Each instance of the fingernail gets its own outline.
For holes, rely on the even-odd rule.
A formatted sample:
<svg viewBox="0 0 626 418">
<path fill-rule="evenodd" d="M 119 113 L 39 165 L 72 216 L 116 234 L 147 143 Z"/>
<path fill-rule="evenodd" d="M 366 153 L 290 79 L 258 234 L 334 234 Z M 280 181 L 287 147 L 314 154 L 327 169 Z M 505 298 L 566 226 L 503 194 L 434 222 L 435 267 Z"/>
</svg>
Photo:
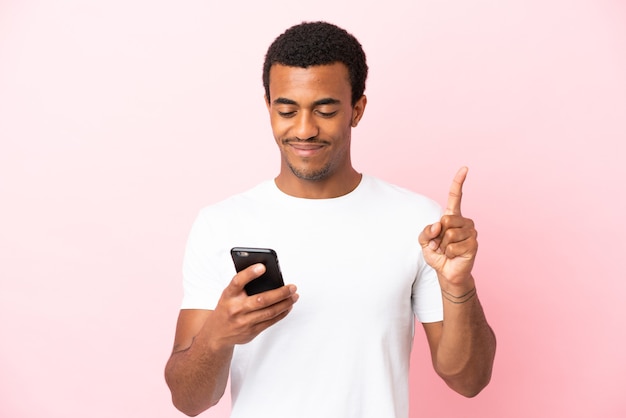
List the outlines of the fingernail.
<svg viewBox="0 0 626 418">
<path fill-rule="evenodd" d="M 438 248 L 438 244 L 433 240 L 431 240 L 428 245 L 429 249 L 434 250 L 436 250 Z"/>
</svg>

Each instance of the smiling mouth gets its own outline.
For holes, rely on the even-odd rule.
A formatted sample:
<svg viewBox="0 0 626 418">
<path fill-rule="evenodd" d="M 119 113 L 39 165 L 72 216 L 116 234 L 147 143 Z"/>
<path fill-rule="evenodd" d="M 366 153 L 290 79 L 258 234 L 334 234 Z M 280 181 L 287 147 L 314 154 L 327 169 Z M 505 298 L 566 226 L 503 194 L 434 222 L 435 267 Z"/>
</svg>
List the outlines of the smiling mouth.
<svg viewBox="0 0 626 418">
<path fill-rule="evenodd" d="M 285 141 L 285 144 L 293 150 L 295 154 L 301 157 L 309 157 L 313 156 L 325 147 L 328 144 L 321 142 L 309 142 L 289 141 Z"/>
<path fill-rule="evenodd" d="M 312 150 L 319 149 L 323 147 L 323 144 L 313 143 L 307 143 L 291 142 L 287 144 L 289 145 L 296 149 L 301 150 Z"/>
</svg>

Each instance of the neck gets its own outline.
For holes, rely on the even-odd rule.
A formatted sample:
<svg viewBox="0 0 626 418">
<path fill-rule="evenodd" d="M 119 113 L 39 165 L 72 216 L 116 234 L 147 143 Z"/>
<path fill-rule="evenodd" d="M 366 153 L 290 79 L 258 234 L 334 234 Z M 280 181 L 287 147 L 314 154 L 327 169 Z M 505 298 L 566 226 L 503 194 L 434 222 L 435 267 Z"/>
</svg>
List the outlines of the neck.
<svg viewBox="0 0 626 418">
<path fill-rule="evenodd" d="M 353 169 L 346 173 L 341 175 L 335 175 L 331 178 L 316 180 L 307 180 L 298 178 L 292 174 L 286 175 L 282 171 L 275 179 L 275 183 L 280 190 L 284 193 L 294 197 L 312 199 L 326 199 L 339 197 L 347 194 L 353 191 L 360 183 L 362 175 Z"/>
</svg>

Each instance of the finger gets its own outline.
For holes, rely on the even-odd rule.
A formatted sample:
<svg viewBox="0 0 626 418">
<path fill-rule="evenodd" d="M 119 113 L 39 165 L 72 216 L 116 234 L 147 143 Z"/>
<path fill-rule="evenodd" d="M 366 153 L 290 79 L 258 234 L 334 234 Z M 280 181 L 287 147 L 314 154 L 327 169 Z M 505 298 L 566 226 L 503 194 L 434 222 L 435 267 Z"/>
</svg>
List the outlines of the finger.
<svg viewBox="0 0 626 418">
<path fill-rule="evenodd" d="M 467 175 L 468 169 L 467 167 L 461 167 L 456 174 L 451 185 L 446 209 L 444 215 L 461 215 L 461 209 L 462 187 Z"/>
<path fill-rule="evenodd" d="M 471 245 L 472 242 L 476 242 L 476 234 L 475 230 L 470 229 L 466 228 L 453 228 L 455 229 L 450 229 L 444 232 L 440 244 L 440 246 L 444 252 L 448 253 L 448 247 L 456 245 L 460 243 L 464 245 Z"/>
<path fill-rule="evenodd" d="M 266 270 L 265 266 L 261 263 L 257 263 L 252 265 L 241 271 L 236 274 L 224 291 L 231 295 L 235 295 L 240 293 L 244 291 L 244 286 L 253 280 L 261 276 Z"/>
<path fill-rule="evenodd" d="M 298 299 L 297 293 L 294 297 L 289 297 L 269 306 L 262 309 L 251 312 L 248 316 L 250 321 L 255 324 L 260 324 L 265 322 L 274 320 L 276 318 L 289 312 Z"/>
<path fill-rule="evenodd" d="M 255 336 L 262 332 L 266 329 L 270 327 L 283 319 L 291 312 L 291 307 L 272 318 L 268 320 L 257 323 L 252 327 L 252 331 Z"/>
<path fill-rule="evenodd" d="M 461 241 L 476 235 L 476 231 L 474 227 L 474 223 L 472 219 L 467 218 L 457 215 L 445 215 L 441 218 L 442 230 L 439 236 L 442 238 L 441 242 L 441 246 L 444 247 L 450 243 L 457 241 Z"/>
<path fill-rule="evenodd" d="M 445 256 L 449 259 L 452 259 L 458 257 L 469 258 L 471 259 L 475 257 L 477 248 L 477 244 L 475 240 L 469 239 L 463 241 L 452 243 L 446 246 L 444 252 Z"/>
<path fill-rule="evenodd" d="M 420 234 L 418 238 L 418 243 L 419 241 L 421 247 L 424 248 L 428 246 L 432 243 L 432 241 L 440 235 L 442 228 L 441 222 L 436 222 L 436 223 L 426 226 Z M 436 244 L 434 249 L 438 248 L 438 243 L 437 246 Z"/>
<path fill-rule="evenodd" d="M 459 215 L 443 215 L 440 221 L 441 225 L 441 229 L 440 236 L 451 230 L 461 229 L 472 230 L 475 226 L 473 220 L 469 218 L 465 218 Z"/>
<path fill-rule="evenodd" d="M 248 300 L 248 306 L 250 311 L 263 309 L 286 301 L 293 304 L 298 298 L 296 285 L 287 285 L 279 288 L 263 292 L 249 297 Z"/>
</svg>

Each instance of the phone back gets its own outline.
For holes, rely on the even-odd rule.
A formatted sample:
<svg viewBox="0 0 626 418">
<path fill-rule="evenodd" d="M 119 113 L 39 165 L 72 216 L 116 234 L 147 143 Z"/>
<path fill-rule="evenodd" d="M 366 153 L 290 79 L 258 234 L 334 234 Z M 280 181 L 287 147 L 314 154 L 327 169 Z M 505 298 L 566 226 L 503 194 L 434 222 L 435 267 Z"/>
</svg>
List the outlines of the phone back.
<svg viewBox="0 0 626 418">
<path fill-rule="evenodd" d="M 237 273 L 254 264 L 260 263 L 264 264 L 266 268 L 266 272 L 246 285 L 245 289 L 248 295 L 252 295 L 284 286 L 284 283 L 280 269 L 276 252 L 268 248 L 256 248 L 236 247 L 231 250 L 231 254 Z"/>
</svg>

